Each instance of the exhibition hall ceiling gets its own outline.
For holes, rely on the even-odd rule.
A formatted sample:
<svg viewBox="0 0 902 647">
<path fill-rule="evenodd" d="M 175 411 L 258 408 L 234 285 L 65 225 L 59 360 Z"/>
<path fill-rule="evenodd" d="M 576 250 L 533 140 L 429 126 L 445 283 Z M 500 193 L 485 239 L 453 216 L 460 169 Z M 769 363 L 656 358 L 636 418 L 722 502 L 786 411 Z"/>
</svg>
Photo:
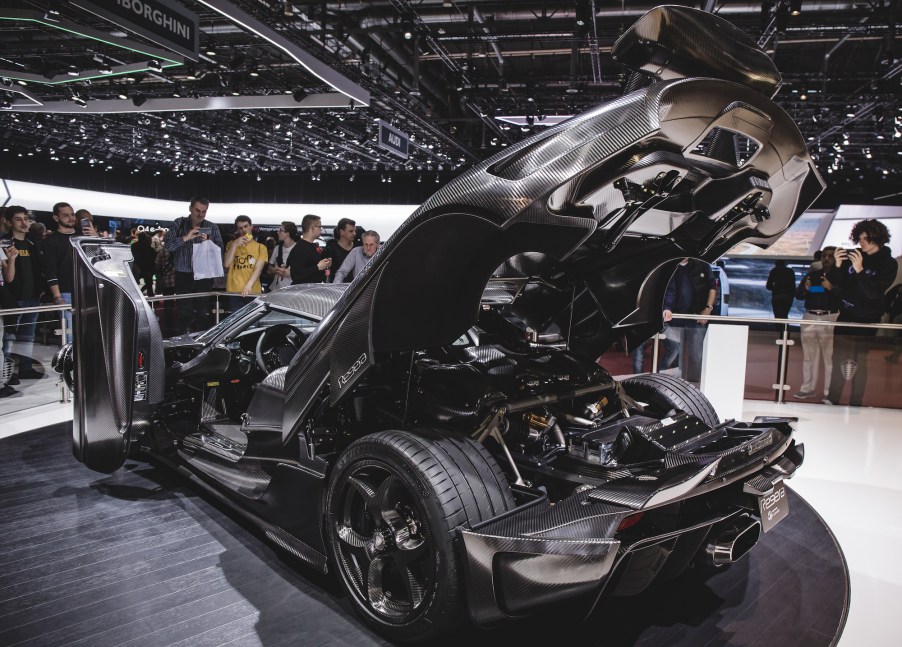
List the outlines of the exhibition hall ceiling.
<svg viewBox="0 0 902 647">
<path fill-rule="evenodd" d="M 2 156 L 139 174 L 236 173 L 249 175 L 303 173 L 309 178 L 358 173 L 453 173 L 568 116 L 620 95 L 628 75 L 609 53 L 618 35 L 654 4 L 592 0 L 569 2 L 462 0 L 296 2 L 277 0 L 139 0 L 54 2 L 26 0 L 0 3 L 0 127 L 3 133 Z M 741 2 L 684 3 L 721 14 L 766 48 L 784 77 L 776 100 L 796 119 L 827 181 L 854 182 L 899 178 L 902 162 L 902 59 L 897 31 L 898 1 L 818 2 L 809 1 Z M 196 55 L 192 53 L 191 34 L 172 22 L 156 21 L 171 39 L 149 38 L 102 10 L 114 4 L 153 18 L 157 6 L 196 16 Z M 408 159 L 378 145 L 378 119 L 411 136 Z"/>
</svg>

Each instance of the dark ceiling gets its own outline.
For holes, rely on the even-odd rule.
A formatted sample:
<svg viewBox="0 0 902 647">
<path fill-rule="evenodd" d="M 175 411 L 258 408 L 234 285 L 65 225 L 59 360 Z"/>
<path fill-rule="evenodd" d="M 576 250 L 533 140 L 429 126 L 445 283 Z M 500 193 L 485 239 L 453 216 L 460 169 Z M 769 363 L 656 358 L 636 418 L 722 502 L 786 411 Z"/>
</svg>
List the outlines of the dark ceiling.
<svg viewBox="0 0 902 647">
<path fill-rule="evenodd" d="M 170 53 L 151 59 L 162 48 L 69 2 L 27 1 L 0 3 L 0 64 L 3 138 L 0 166 L 6 176 L 62 176 L 76 171 L 168 179 L 205 174 L 243 182 L 282 176 L 337 185 L 354 175 L 407 177 L 448 178 L 503 147 L 535 132 L 558 116 L 574 114 L 622 94 L 626 73 L 610 56 L 610 47 L 622 31 L 653 5 L 645 3 L 460 0 L 388 0 L 372 2 L 284 2 L 280 0 L 178 0 L 200 18 L 200 58 L 194 62 Z M 714 2 L 693 4 L 729 19 L 771 53 L 784 78 L 776 100 L 796 119 L 825 178 L 841 193 L 866 193 L 871 200 L 896 193 L 902 169 L 902 56 L 897 45 L 898 2 L 781 2 Z M 236 15 L 248 16 L 325 65 L 353 91 L 342 95 L 298 64 L 285 49 L 248 30 Z M 380 118 L 411 135 L 411 156 L 406 161 L 376 146 L 376 120 Z M 521 127 L 497 118 L 517 115 L 532 122 Z M 200 110 L 220 102 L 246 109 Z M 126 49 L 114 43 L 124 38 L 143 46 Z"/>
</svg>

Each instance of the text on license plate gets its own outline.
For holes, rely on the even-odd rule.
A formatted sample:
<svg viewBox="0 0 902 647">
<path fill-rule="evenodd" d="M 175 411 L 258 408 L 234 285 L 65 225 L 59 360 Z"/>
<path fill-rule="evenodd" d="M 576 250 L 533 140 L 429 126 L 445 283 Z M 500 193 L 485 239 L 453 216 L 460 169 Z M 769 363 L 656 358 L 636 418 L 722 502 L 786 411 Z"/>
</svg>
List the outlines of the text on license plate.
<svg viewBox="0 0 902 647">
<path fill-rule="evenodd" d="M 774 486 L 773 492 L 767 495 L 758 497 L 758 502 L 763 532 L 767 532 L 788 515 L 788 499 L 785 484 L 782 482 Z"/>
</svg>

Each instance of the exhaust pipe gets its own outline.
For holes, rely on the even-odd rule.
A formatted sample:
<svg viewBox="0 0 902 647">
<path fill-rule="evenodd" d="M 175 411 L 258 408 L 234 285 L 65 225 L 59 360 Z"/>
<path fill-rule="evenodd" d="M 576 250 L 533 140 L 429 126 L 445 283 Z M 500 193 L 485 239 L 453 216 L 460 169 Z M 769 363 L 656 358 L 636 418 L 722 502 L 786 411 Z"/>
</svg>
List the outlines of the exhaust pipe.
<svg viewBox="0 0 902 647">
<path fill-rule="evenodd" d="M 735 562 L 747 553 L 757 542 L 761 533 L 761 525 L 758 520 L 744 514 L 723 527 L 715 529 L 714 539 L 705 547 L 705 557 L 708 564 L 716 568 Z"/>
</svg>

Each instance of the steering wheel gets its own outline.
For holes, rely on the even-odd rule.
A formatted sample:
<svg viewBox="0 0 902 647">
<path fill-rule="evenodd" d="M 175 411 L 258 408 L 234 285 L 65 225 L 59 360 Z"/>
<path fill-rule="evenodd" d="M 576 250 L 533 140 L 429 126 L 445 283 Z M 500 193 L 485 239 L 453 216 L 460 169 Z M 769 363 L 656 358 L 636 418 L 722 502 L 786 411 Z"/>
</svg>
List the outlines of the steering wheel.
<svg viewBox="0 0 902 647">
<path fill-rule="evenodd" d="M 268 328 L 262 333 L 257 342 L 255 355 L 258 367 L 267 374 L 283 366 L 287 366 L 304 341 L 306 336 L 303 332 L 294 326 L 287 324 L 278 324 Z"/>
</svg>

